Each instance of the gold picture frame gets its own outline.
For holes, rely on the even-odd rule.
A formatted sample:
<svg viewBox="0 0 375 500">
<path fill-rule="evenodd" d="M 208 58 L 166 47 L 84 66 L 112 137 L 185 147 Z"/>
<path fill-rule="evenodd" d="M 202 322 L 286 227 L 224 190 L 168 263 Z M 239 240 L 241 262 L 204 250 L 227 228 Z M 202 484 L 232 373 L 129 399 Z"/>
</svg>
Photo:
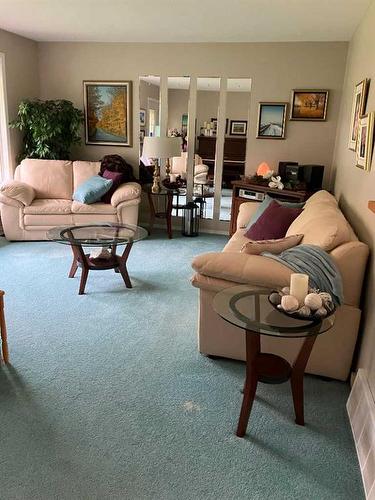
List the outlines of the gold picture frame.
<svg viewBox="0 0 375 500">
<path fill-rule="evenodd" d="M 299 89 L 294 89 L 292 92 L 290 114 L 290 120 L 295 121 L 326 121 L 328 104 L 329 90 Z"/>
<path fill-rule="evenodd" d="M 86 144 L 91 145 L 122 146 L 132 147 L 132 81 L 83 81 L 85 120 L 85 138 Z"/>
<path fill-rule="evenodd" d="M 358 133 L 356 153 L 356 166 L 366 171 L 370 171 L 371 167 L 372 157 L 374 141 L 374 132 L 375 112 L 371 112 L 359 118 Z"/>
<path fill-rule="evenodd" d="M 365 114 L 366 108 L 366 104 L 370 80 L 368 79 L 364 79 L 355 85 L 353 97 L 352 106 L 350 128 L 348 147 L 350 150 L 355 151 L 357 150 L 357 143 L 358 133 L 359 119 Z"/>
<path fill-rule="evenodd" d="M 257 128 L 257 132 L 256 139 L 285 139 L 286 119 L 288 102 L 259 102 Z"/>
</svg>

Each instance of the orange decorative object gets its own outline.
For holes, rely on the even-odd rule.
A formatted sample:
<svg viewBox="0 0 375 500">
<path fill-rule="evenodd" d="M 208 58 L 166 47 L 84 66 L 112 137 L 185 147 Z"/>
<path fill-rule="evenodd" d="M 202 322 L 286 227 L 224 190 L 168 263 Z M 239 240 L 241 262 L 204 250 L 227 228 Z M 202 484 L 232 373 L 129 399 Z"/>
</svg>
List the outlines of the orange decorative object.
<svg viewBox="0 0 375 500">
<path fill-rule="evenodd" d="M 267 174 L 272 170 L 266 162 L 262 162 L 258 167 L 256 172 L 258 176 L 263 176 Z"/>
<path fill-rule="evenodd" d="M 368 203 L 368 207 L 371 211 L 375 212 L 375 201 L 369 201 Z"/>
</svg>

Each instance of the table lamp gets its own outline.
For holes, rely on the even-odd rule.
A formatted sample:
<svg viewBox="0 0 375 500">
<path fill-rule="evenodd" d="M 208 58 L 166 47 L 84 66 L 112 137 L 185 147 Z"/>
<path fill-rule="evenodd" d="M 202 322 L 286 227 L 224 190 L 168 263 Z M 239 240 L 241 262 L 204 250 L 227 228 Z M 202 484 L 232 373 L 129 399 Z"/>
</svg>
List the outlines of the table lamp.
<svg viewBox="0 0 375 500">
<path fill-rule="evenodd" d="M 154 160 L 154 173 L 152 189 L 153 194 L 161 191 L 160 178 L 160 173 L 159 158 L 166 158 L 166 177 L 169 177 L 170 171 L 170 158 L 176 156 L 181 156 L 181 137 L 145 137 L 144 139 L 142 155 Z"/>
</svg>

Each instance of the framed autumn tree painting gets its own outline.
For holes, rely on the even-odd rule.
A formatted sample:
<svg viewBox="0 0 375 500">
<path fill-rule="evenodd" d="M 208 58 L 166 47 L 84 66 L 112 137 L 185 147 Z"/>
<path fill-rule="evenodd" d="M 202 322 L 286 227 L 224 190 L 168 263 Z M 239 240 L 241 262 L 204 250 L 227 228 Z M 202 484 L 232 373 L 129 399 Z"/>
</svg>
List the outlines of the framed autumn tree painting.
<svg viewBox="0 0 375 500">
<path fill-rule="evenodd" d="M 132 109 L 132 82 L 128 81 L 84 81 L 85 133 L 86 144 L 97 145 L 124 146 L 132 146 L 132 129 L 131 125 Z"/>
</svg>

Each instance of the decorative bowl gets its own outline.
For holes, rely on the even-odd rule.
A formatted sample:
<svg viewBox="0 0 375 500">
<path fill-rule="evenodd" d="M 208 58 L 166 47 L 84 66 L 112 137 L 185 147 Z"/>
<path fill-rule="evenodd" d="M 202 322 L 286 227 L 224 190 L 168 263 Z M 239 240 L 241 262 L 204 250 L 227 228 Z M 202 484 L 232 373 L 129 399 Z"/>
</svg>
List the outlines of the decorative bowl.
<svg viewBox="0 0 375 500">
<path fill-rule="evenodd" d="M 280 307 L 279 309 L 278 305 L 271 302 L 270 297 L 273 293 L 277 293 L 278 295 L 283 296 L 279 290 L 272 290 L 268 297 L 268 299 L 273 308 L 279 312 L 289 317 L 300 320 L 306 321 L 310 321 L 314 323 L 318 323 L 334 314 L 338 308 L 336 306 L 330 311 L 327 310 L 327 314 L 324 316 L 318 316 L 314 313 L 309 316 L 303 316 L 296 311 L 290 312 L 284 310 Z"/>
</svg>

